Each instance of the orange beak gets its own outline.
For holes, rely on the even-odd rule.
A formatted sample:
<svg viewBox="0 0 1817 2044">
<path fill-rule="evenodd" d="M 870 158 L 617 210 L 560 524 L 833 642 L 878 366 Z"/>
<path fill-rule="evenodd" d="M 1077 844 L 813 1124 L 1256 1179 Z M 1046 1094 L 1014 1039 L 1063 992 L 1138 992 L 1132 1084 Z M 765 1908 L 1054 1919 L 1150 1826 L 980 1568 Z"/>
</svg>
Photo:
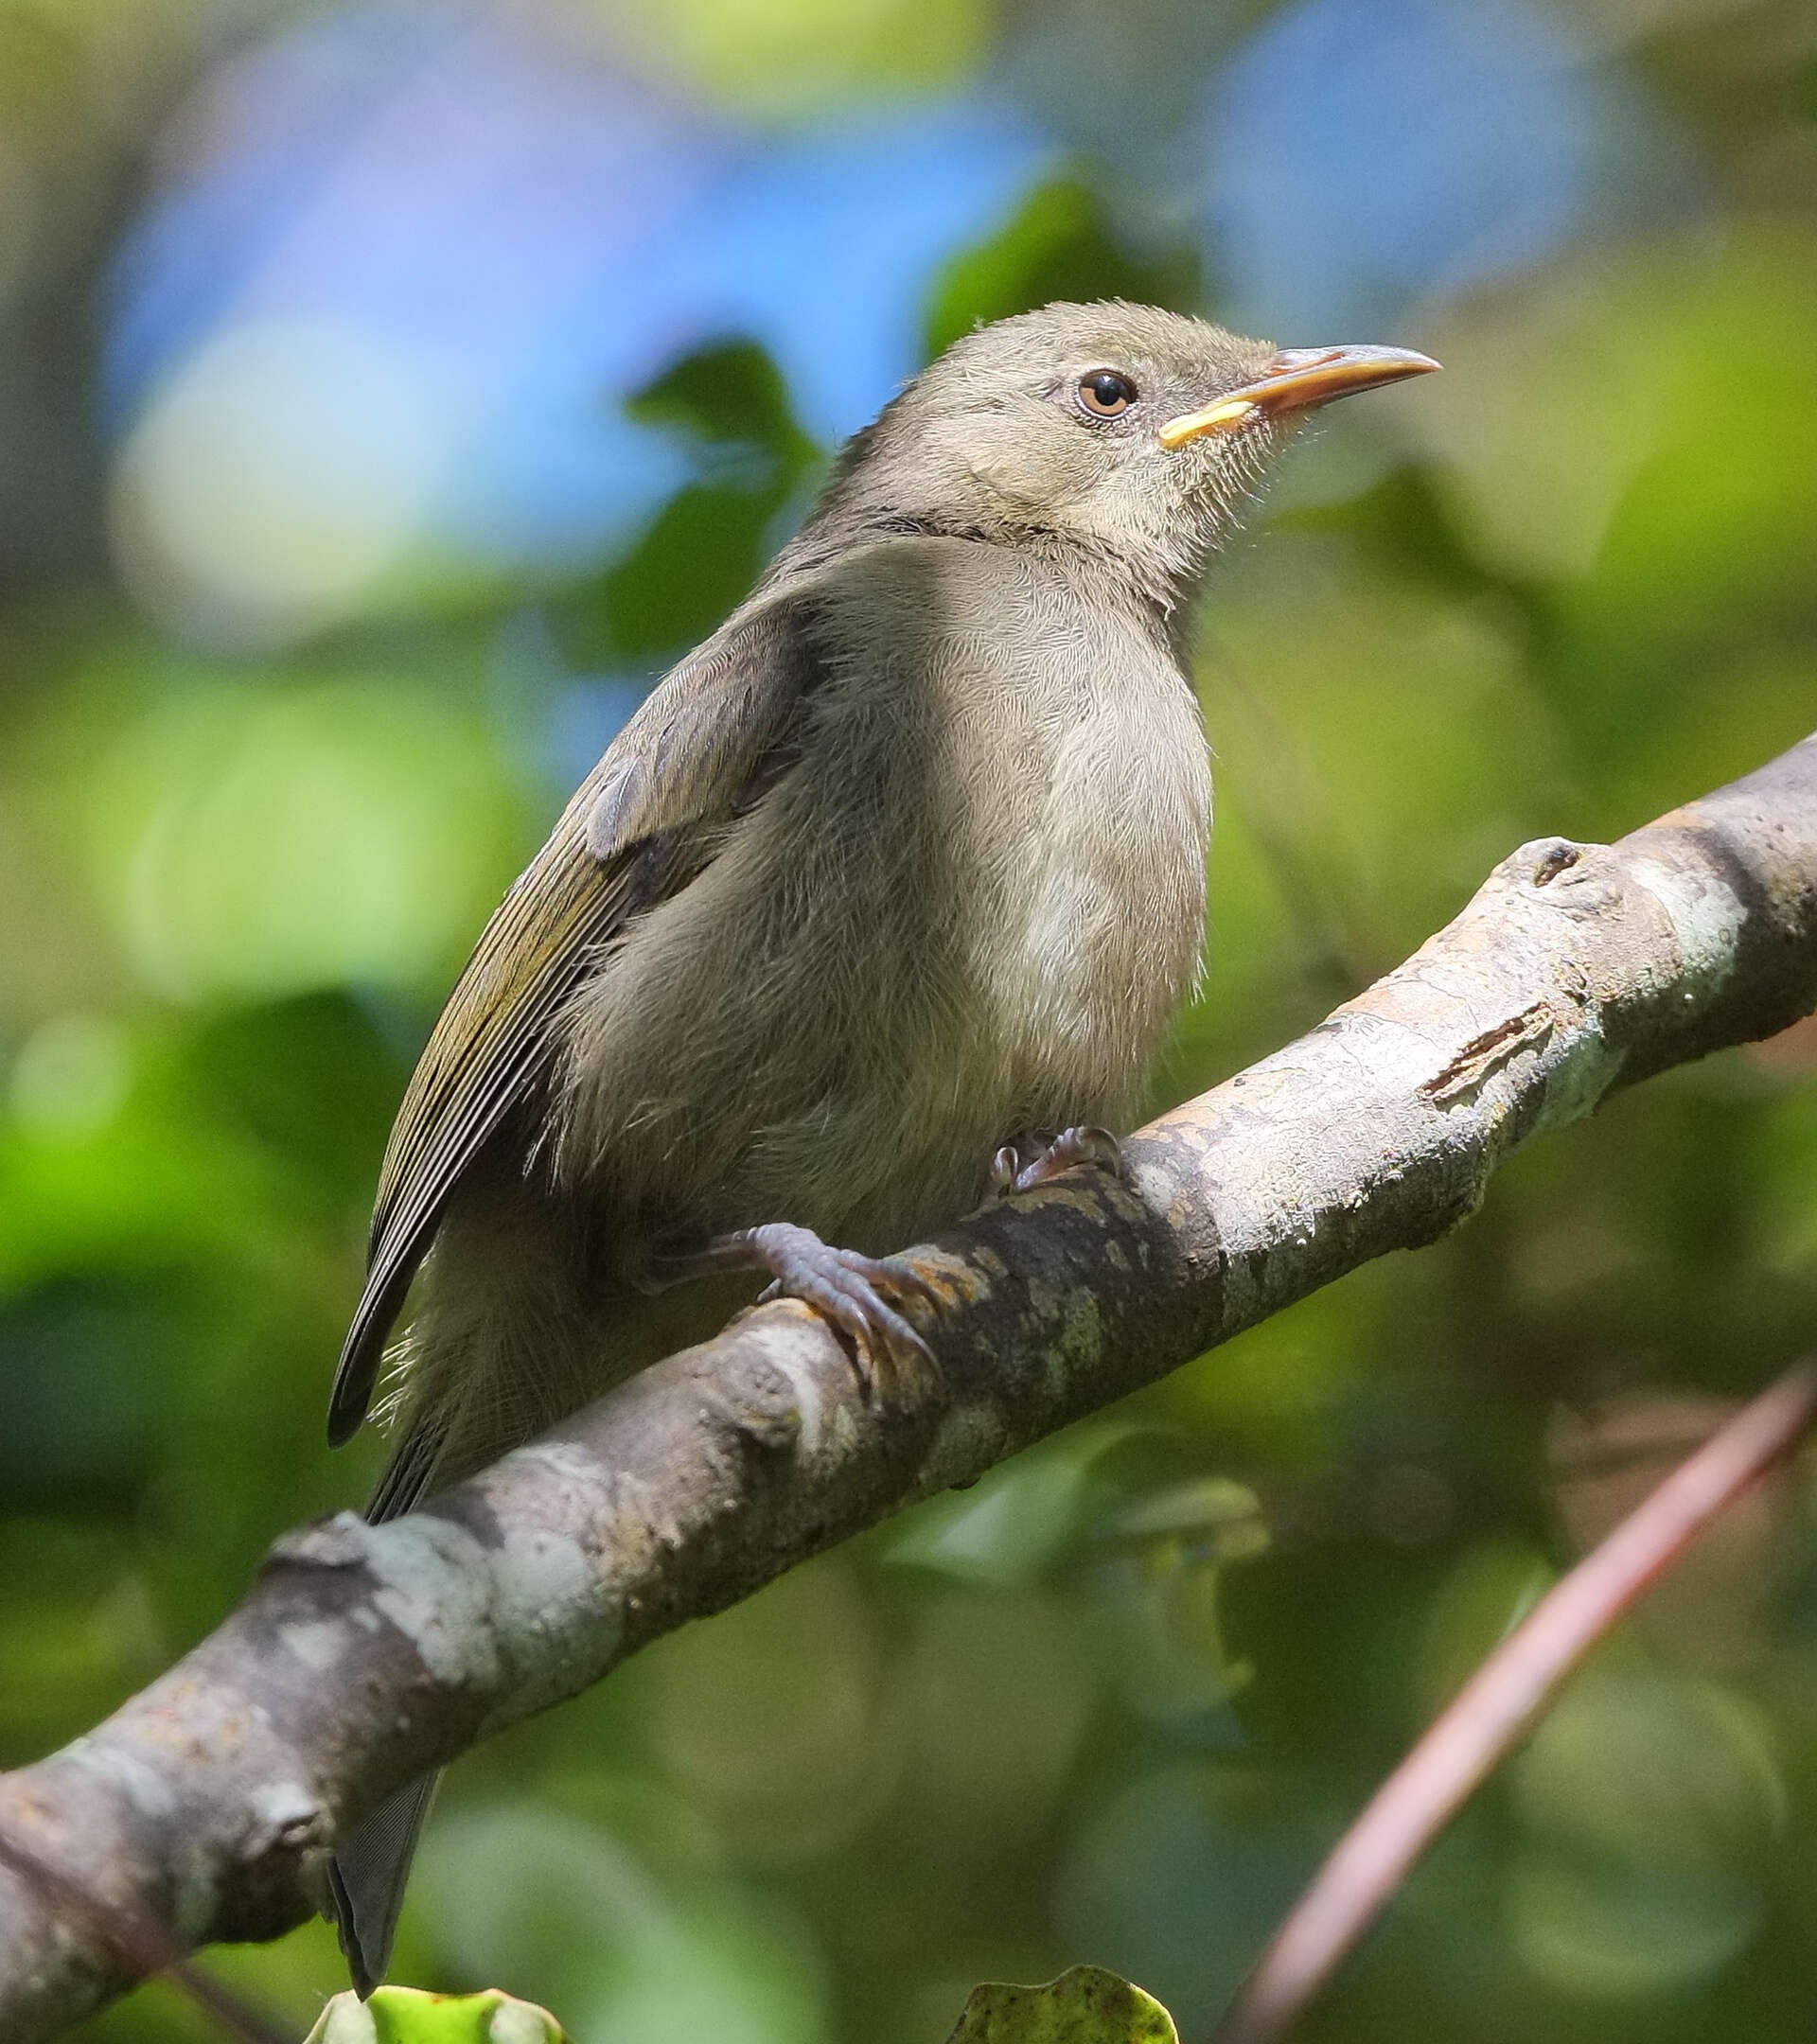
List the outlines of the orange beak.
<svg viewBox="0 0 1817 2044">
<path fill-rule="evenodd" d="M 1283 349 L 1278 353 L 1265 375 L 1251 384 L 1227 394 L 1205 410 L 1167 421 L 1158 431 L 1160 444 L 1171 450 L 1213 431 L 1241 426 L 1255 416 L 1313 409 L 1335 398 L 1439 369 L 1439 363 L 1426 356 L 1407 349 L 1364 344 L 1317 349 Z"/>
</svg>

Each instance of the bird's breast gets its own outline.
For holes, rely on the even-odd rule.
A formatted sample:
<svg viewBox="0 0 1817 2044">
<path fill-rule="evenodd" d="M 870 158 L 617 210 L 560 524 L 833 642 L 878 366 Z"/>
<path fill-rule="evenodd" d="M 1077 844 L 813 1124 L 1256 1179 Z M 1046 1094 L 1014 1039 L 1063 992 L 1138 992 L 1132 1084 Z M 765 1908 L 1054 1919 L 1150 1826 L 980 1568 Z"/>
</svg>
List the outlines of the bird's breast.
<svg viewBox="0 0 1817 2044">
<path fill-rule="evenodd" d="M 1127 1110 L 1196 972 L 1204 931 L 1206 855 L 1210 817 L 1208 763 L 1197 706 L 1171 661 L 1145 648 L 1107 648 L 1101 677 L 1051 753 L 1038 829 L 1029 850 L 1015 941 L 1005 949 L 998 987 L 1031 1086 L 1053 1099 L 1078 1101 L 1066 1112 L 1119 1119 Z"/>
<path fill-rule="evenodd" d="M 992 547 L 944 564 L 937 601 L 910 608 L 899 593 L 884 639 L 903 659 L 883 830 L 905 832 L 905 868 L 919 875 L 914 913 L 934 920 L 926 952 L 953 970 L 949 1008 L 968 1073 L 991 1076 L 992 1112 L 1033 1121 L 1120 1116 L 1133 1106 L 1149 1065 L 1196 972 L 1203 933 L 1211 786 L 1199 705 L 1163 638 L 1120 592 L 1082 590 L 1077 582 Z"/>
</svg>

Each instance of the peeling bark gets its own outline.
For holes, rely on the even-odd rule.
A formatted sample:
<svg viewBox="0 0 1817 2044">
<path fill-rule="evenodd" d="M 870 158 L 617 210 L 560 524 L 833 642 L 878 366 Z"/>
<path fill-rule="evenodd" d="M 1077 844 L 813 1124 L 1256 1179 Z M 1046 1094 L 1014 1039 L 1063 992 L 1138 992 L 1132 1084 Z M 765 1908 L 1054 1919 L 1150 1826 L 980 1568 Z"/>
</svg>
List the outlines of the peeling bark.
<svg viewBox="0 0 1817 2044">
<path fill-rule="evenodd" d="M 311 1910 L 324 1848 L 393 1789 L 502 1727 L 582 1689 L 652 1637 L 745 1595 L 793 1564 L 1147 1383 L 1375 1256 L 1433 1242 L 1475 1208 L 1497 1164 L 1525 1137 L 1587 1116 L 1611 1090 L 1723 1046 L 1770 1034 L 1817 1006 L 1817 735 L 1754 774 L 1607 847 L 1541 839 L 1503 861 L 1461 915 L 1402 965 L 1300 1039 L 1127 1139 L 1128 1184 L 1085 1171 L 987 1207 L 912 1256 L 944 1302 L 929 1331 L 942 1369 L 873 1402 L 829 1327 L 793 1301 L 755 1310 L 713 1341 L 668 1359 L 444 1497 L 380 1528 L 344 1512 L 280 1539 L 242 1604 L 193 1652 L 90 1735 L 0 1781 L 0 2035 L 18 2044 L 52 2035 L 142 1976 L 149 1962 L 214 1940 L 274 1937 Z"/>
</svg>

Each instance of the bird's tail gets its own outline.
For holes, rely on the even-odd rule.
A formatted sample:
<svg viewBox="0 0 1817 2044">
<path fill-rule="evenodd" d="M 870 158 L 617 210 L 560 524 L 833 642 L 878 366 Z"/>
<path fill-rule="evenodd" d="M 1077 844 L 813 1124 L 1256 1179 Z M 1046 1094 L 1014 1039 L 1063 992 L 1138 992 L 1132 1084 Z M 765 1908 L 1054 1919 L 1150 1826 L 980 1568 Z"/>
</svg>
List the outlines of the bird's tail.
<svg viewBox="0 0 1817 2044">
<path fill-rule="evenodd" d="M 330 1911 L 355 1990 L 363 2001 L 382 1980 L 387 1969 L 414 1853 L 441 1776 L 438 1770 L 391 1795 L 337 1843 L 329 1867 Z M 408 1512 L 426 1494 L 441 1462 L 443 1436 L 441 1429 L 419 1423 L 407 1434 L 386 1464 L 365 1512 L 368 1520 L 376 1524 Z"/>
<path fill-rule="evenodd" d="M 542 1214 L 505 1204 L 452 1214 L 432 1257 L 432 1288 L 397 1350 L 400 1391 L 394 1401 L 397 1440 L 365 1510 L 374 1524 L 407 1514 L 430 1492 L 459 1481 L 649 1362 L 703 1338 L 747 1299 L 706 1282 L 653 1296 L 631 1293 L 602 1302 L 588 1296 L 572 1276 L 577 1261 Z M 331 1909 L 354 1985 L 363 1999 L 382 1978 L 388 1963 L 412 1858 L 436 1786 L 433 1774 L 397 1791 L 337 1843 L 330 1869 Z"/>
<path fill-rule="evenodd" d="M 382 1980 L 388 1965 L 414 1852 L 440 1779 L 439 1771 L 412 1783 L 387 1799 L 336 1846 L 329 1872 L 333 1916 L 353 1985 L 362 2001 Z"/>
<path fill-rule="evenodd" d="M 432 1258 L 432 1290 L 392 1354 L 398 1389 L 390 1403 L 398 1438 L 368 1502 L 364 1516 L 375 1525 L 405 1515 L 432 1491 L 458 1481 L 584 1401 L 591 1384 L 575 1356 L 585 1308 L 573 1293 L 558 1245 L 538 1221 L 508 1204 L 451 1217 Z M 330 1908 L 354 1986 L 363 2000 L 382 1979 L 388 1964 L 414 1853 L 439 1777 L 432 1774 L 395 1792 L 336 1843 L 329 1873 Z"/>
</svg>

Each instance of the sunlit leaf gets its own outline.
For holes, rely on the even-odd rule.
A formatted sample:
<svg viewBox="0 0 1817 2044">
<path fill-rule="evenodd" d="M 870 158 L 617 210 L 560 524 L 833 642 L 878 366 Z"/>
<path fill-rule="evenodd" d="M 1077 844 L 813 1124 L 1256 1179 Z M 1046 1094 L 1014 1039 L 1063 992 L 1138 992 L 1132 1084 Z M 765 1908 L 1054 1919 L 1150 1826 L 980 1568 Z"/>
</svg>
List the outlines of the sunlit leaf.
<svg viewBox="0 0 1817 2044">
<path fill-rule="evenodd" d="M 305 2044 L 566 2044 L 566 2033 L 548 2010 L 496 1990 L 463 1996 L 439 1995 L 413 1988 L 388 1985 L 378 1988 L 364 2004 L 349 1991 L 330 2000 Z"/>
<path fill-rule="evenodd" d="M 371 680 L 284 690 L 201 686 L 176 694 L 130 725 L 92 766 L 85 793 L 93 874 L 136 968 L 152 988 L 180 996 L 282 995 L 355 980 L 407 989 L 449 970 L 509 873 L 516 837 L 515 795 L 480 730 L 429 699 Z"/>
<path fill-rule="evenodd" d="M 931 89 L 957 83 L 982 55 L 989 19 L 981 0 L 671 0 L 660 9 L 629 8 L 620 0 L 591 0 L 591 9 L 612 33 L 627 37 L 642 62 L 658 63 L 693 87 L 729 104 L 766 115 L 797 115 L 857 94 Z"/>
</svg>

